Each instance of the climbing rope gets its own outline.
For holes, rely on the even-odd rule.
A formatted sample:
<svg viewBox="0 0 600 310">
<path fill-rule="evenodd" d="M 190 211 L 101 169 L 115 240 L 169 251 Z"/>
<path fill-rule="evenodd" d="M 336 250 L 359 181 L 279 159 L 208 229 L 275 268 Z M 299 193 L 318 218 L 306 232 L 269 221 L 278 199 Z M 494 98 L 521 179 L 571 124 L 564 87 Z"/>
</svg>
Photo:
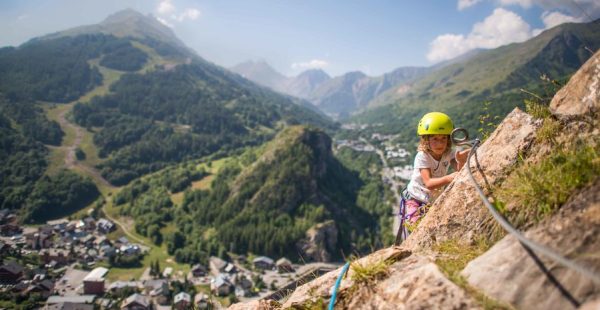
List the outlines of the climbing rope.
<svg viewBox="0 0 600 310">
<path fill-rule="evenodd" d="M 600 276 L 586 268 L 564 257 L 550 249 L 533 241 L 528 239 L 508 222 L 496 209 L 489 201 L 487 197 L 473 176 L 470 165 L 472 156 L 477 150 L 481 142 L 479 139 L 468 141 L 468 134 L 466 130 L 461 128 L 457 128 L 452 133 L 452 140 L 457 145 L 471 145 L 472 149 L 467 158 L 467 169 L 470 180 L 472 181 L 479 196 L 494 218 L 506 231 L 515 237 L 524 245 L 532 250 L 534 250 L 575 271 L 597 283 L 600 284 Z M 455 138 L 455 132 L 460 132 L 464 134 L 464 138 Z"/>
<path fill-rule="evenodd" d="M 347 262 L 343 267 L 341 272 L 338 277 L 333 288 L 332 289 L 332 295 L 329 303 L 328 310 L 333 310 L 334 308 L 335 303 L 337 295 L 337 291 L 341 283 L 342 278 L 343 278 L 349 268 L 351 262 Z"/>
</svg>

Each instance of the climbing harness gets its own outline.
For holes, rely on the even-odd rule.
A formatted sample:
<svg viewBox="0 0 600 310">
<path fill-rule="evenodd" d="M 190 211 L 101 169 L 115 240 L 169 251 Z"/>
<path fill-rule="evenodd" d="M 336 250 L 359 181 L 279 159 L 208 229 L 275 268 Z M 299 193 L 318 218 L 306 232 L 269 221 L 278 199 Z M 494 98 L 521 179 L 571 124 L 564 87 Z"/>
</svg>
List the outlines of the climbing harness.
<svg viewBox="0 0 600 310">
<path fill-rule="evenodd" d="M 348 270 L 351 262 L 347 262 L 343 267 L 341 272 L 338 277 L 333 288 L 332 289 L 332 295 L 329 303 L 328 310 L 333 310 L 334 308 L 335 303 L 338 289 L 341 283 L 341 281 L 344 276 Z"/>
<path fill-rule="evenodd" d="M 489 201 L 487 197 L 475 179 L 471 170 L 471 159 L 473 154 L 476 154 L 476 152 L 481 143 L 479 139 L 468 140 L 468 134 L 466 130 L 462 128 L 457 128 L 451 134 L 453 142 L 458 145 L 471 145 L 472 148 L 467 158 L 467 162 L 466 164 L 469 178 L 474 185 L 477 192 L 484 204 L 491 213 L 494 219 L 509 233 L 518 239 L 522 245 L 529 249 L 541 253 L 566 267 L 571 269 L 590 279 L 595 283 L 600 284 L 600 276 L 587 268 L 580 265 L 571 260 L 564 257 L 547 247 L 528 239 L 508 222 L 496 209 Z M 465 134 L 463 138 L 456 137 L 454 136 L 459 133 Z"/>
<path fill-rule="evenodd" d="M 407 239 L 410 233 L 406 227 L 405 222 L 410 221 L 413 216 L 418 212 L 420 217 L 424 216 L 427 210 L 426 209 L 427 204 L 410 196 L 405 186 L 401 193 L 401 198 L 398 216 L 399 216 L 400 221 L 396 237 L 395 244 L 396 246 L 400 245 L 403 241 Z M 409 214 L 406 206 L 406 202 L 412 200 L 419 202 L 417 209 L 410 213 Z"/>
</svg>

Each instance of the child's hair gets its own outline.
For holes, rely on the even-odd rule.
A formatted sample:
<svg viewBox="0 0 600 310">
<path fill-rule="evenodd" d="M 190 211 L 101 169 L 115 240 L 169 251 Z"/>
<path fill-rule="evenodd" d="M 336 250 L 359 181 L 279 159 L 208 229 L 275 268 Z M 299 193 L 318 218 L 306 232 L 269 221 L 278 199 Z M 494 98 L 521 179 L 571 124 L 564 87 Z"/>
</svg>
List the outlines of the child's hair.
<svg viewBox="0 0 600 310">
<path fill-rule="evenodd" d="M 429 139 L 430 135 L 421 135 L 419 144 L 417 148 L 418 151 L 422 151 L 431 154 L 431 150 L 429 146 Z M 450 136 L 451 135 L 448 135 L 447 144 L 445 153 L 450 152 L 452 147 L 452 140 Z"/>
</svg>

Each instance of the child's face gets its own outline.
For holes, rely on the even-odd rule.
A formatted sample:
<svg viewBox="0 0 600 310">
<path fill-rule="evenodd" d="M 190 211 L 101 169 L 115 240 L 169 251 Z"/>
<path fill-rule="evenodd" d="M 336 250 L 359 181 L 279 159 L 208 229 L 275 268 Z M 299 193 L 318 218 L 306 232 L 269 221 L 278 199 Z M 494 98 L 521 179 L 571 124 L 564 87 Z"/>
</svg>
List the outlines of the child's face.
<svg viewBox="0 0 600 310">
<path fill-rule="evenodd" d="M 431 151 L 432 151 L 434 155 L 441 156 L 445 153 L 447 147 L 449 135 L 433 135 L 429 137 L 429 147 Z"/>
</svg>

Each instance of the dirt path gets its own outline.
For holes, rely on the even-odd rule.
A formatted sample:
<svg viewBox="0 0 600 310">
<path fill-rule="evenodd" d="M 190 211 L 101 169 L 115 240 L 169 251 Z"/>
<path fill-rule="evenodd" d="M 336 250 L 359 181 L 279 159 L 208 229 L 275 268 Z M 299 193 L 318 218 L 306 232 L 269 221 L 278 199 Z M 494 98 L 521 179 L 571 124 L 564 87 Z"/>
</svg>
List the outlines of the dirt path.
<svg viewBox="0 0 600 310">
<path fill-rule="evenodd" d="M 63 127 L 68 127 L 76 132 L 75 139 L 71 146 L 66 146 L 67 152 L 65 158 L 65 167 L 68 169 L 72 169 L 76 163 L 76 159 L 75 152 L 81 143 L 83 136 L 83 132 L 81 128 L 71 123 L 65 118 L 66 114 L 72 109 L 67 109 L 61 112 L 58 117 L 58 120 L 62 128 Z"/>
<path fill-rule="evenodd" d="M 83 139 L 83 135 L 84 133 L 82 128 L 70 122 L 66 117 L 66 114 L 72 109 L 67 109 L 61 112 L 58 116 L 58 121 L 61 127 L 63 128 L 67 127 L 71 129 L 75 132 L 75 138 L 72 145 L 66 146 L 61 146 L 66 150 L 65 163 L 65 168 L 70 169 L 78 168 L 84 171 L 98 183 L 101 184 L 111 190 L 117 189 L 105 179 L 102 176 L 98 170 L 93 167 L 84 164 L 78 161 L 76 157 L 76 151 L 79 147 Z"/>
<path fill-rule="evenodd" d="M 70 122 L 66 117 L 66 114 L 72 109 L 67 109 L 59 114 L 58 120 L 62 129 L 67 127 L 75 131 L 75 138 L 72 145 L 66 146 L 61 146 L 66 150 L 65 163 L 65 167 L 68 169 L 73 169 L 78 168 L 82 170 L 96 181 L 97 184 L 101 184 L 110 190 L 114 192 L 117 188 L 104 179 L 98 170 L 82 163 L 77 160 L 75 153 L 76 149 L 79 148 L 83 138 L 83 128 L 80 127 Z M 129 238 L 143 245 L 148 246 L 145 242 L 131 233 L 128 229 L 128 227 L 134 227 L 131 223 L 125 224 L 108 214 L 108 212 L 104 212 L 105 216 L 110 220 L 118 225 Z M 106 197 L 106 202 L 105 206 L 112 203 L 111 197 Z"/>
</svg>

